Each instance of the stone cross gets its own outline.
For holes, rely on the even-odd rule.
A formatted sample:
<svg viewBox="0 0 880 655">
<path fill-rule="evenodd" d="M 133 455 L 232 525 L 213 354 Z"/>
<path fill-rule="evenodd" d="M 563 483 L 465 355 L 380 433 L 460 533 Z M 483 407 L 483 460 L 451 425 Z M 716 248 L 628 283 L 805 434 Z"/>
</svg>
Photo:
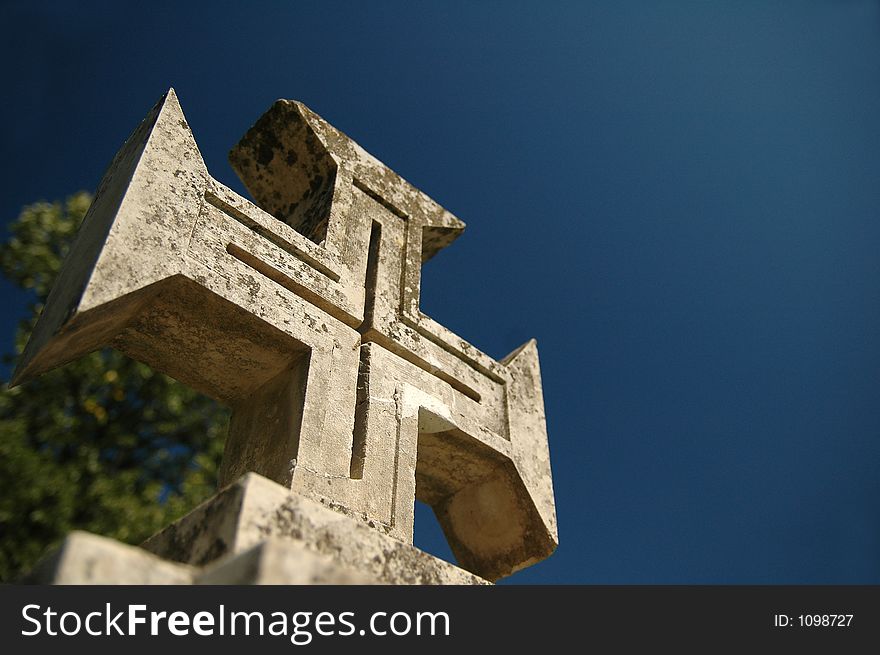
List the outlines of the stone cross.
<svg viewBox="0 0 880 655">
<path fill-rule="evenodd" d="M 432 506 L 461 567 L 493 580 L 548 557 L 558 539 L 536 343 L 531 341 L 497 362 L 419 311 L 420 265 L 459 236 L 464 224 L 299 102 L 277 100 L 230 152 L 230 161 L 257 205 L 210 177 L 173 90 L 169 90 L 125 143 L 106 173 L 12 379 L 16 385 L 101 347 L 111 346 L 231 406 L 233 414 L 219 479 L 222 487 L 251 470 L 411 544 L 415 498 Z"/>
</svg>

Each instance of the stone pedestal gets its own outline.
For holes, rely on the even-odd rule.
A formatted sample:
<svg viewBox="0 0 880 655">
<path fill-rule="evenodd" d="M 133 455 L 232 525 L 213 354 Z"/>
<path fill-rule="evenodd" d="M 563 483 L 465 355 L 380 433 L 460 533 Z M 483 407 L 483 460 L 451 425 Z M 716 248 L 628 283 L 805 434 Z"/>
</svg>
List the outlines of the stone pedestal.
<svg viewBox="0 0 880 655">
<path fill-rule="evenodd" d="M 361 520 L 343 514 L 297 494 L 257 474 L 249 473 L 146 541 L 140 549 L 110 539 L 74 531 L 55 553 L 46 558 L 25 581 L 46 584 L 489 584 L 484 579 L 380 532 Z"/>
<path fill-rule="evenodd" d="M 166 561 L 139 548 L 127 545 L 105 537 L 78 531 L 69 534 L 58 548 L 42 560 L 22 582 L 28 584 L 49 584 L 72 585 L 102 584 L 139 585 L 162 584 L 191 584 L 194 579 L 195 569 L 189 566 Z"/>
</svg>

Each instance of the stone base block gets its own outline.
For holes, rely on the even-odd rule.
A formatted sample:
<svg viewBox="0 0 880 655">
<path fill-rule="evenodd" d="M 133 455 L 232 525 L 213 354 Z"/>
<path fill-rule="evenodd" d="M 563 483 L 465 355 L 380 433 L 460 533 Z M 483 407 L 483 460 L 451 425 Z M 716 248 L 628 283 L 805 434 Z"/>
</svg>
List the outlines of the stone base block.
<svg viewBox="0 0 880 655">
<path fill-rule="evenodd" d="M 237 567 L 246 567 L 246 562 L 258 561 L 258 572 L 253 574 L 255 582 L 272 582 L 277 571 L 279 581 L 294 578 L 282 553 L 282 543 L 297 546 L 286 551 L 291 558 L 304 557 L 303 579 L 315 576 L 316 580 L 324 580 L 330 563 L 340 571 L 358 575 L 358 582 L 370 581 L 382 584 L 489 584 L 485 580 L 401 541 L 381 533 L 362 522 L 292 492 L 281 485 L 250 472 L 142 544 L 143 548 L 165 559 L 199 567 L 218 562 L 202 580 L 221 580 L 223 574 L 235 579 Z M 230 557 L 250 551 L 266 542 L 264 546 L 235 564 Z M 228 574 L 219 573 L 225 565 Z M 336 578 L 327 582 L 340 583 Z"/>
<path fill-rule="evenodd" d="M 111 585 L 192 584 L 196 569 L 187 565 L 164 561 L 160 558 L 139 548 L 120 543 L 112 539 L 83 532 L 75 531 L 68 535 L 60 547 L 41 561 L 37 566 L 22 582 L 28 584 L 84 585 L 88 584 Z"/>
<path fill-rule="evenodd" d="M 195 583 L 208 585 L 219 584 L 243 585 L 260 584 L 287 585 L 366 585 L 378 583 L 376 579 L 341 565 L 329 557 L 309 550 L 299 543 L 271 538 L 240 554 L 230 555 L 209 566 L 195 578 Z"/>
<path fill-rule="evenodd" d="M 72 532 L 55 552 L 46 557 L 22 582 L 36 584 L 466 584 L 489 584 L 486 580 L 378 531 L 359 521 L 302 496 L 251 472 L 145 542 L 140 548 L 83 532 Z"/>
</svg>

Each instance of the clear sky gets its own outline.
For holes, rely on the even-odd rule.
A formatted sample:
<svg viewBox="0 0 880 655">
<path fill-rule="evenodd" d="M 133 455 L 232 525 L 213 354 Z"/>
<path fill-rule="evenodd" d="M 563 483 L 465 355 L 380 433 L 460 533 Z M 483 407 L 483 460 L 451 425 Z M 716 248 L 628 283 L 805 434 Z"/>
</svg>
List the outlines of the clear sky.
<svg viewBox="0 0 880 655">
<path fill-rule="evenodd" d="M 424 268 L 422 310 L 497 359 L 534 336 L 539 343 L 562 545 L 551 559 L 511 578 L 524 583 L 880 583 L 880 4 L 875 0 L 633 2 L 153 2 L 4 2 L 0 8 L 0 67 L 4 100 L 0 106 L 0 217 L 7 222 L 27 203 L 94 189 L 114 153 L 163 92 L 174 86 L 212 175 L 240 190 L 225 153 L 277 97 L 301 100 L 469 224 L 465 234 Z M 6 351 L 26 299 L 1 283 L 0 345 Z M 418 513 L 417 543 L 442 553 L 427 515 Z"/>
</svg>

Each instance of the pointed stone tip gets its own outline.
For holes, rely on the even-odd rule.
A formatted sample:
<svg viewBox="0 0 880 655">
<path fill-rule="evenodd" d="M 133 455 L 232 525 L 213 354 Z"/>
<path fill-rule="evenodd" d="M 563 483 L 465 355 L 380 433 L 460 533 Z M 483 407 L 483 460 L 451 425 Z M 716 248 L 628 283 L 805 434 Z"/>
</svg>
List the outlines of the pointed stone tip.
<svg viewBox="0 0 880 655">
<path fill-rule="evenodd" d="M 463 231 L 466 227 L 465 222 L 453 215 L 451 219 L 449 228 L 453 230 L 459 231 Z"/>
<path fill-rule="evenodd" d="M 162 94 L 154 104 L 144 120 L 146 122 L 152 122 L 158 119 L 158 116 L 164 112 L 170 111 L 173 113 L 183 114 L 182 109 L 177 95 L 173 87 L 169 87 L 168 91 Z"/>
<path fill-rule="evenodd" d="M 300 116 L 304 120 L 310 123 L 314 129 L 315 124 L 323 124 L 327 122 L 318 114 L 310 108 L 307 104 L 302 101 L 293 99 L 288 99 L 283 101 L 285 106 L 293 108 Z M 316 132 L 316 136 L 322 139 L 321 134 Z"/>
<path fill-rule="evenodd" d="M 29 381 L 34 376 L 28 371 L 29 358 L 27 357 L 27 353 L 23 353 L 20 358 L 18 363 L 13 372 L 7 386 L 10 389 L 17 387 Z"/>
<path fill-rule="evenodd" d="M 179 105 L 179 101 L 176 93 L 173 87 L 169 87 L 167 91 L 161 95 L 157 102 L 155 103 L 154 108 L 160 108 L 166 105 L 170 101 L 171 101 Z"/>
<path fill-rule="evenodd" d="M 166 105 L 170 103 L 174 105 L 182 110 L 179 98 L 174 88 L 170 86 L 168 90 L 164 95 L 160 101 L 161 105 Z"/>
<path fill-rule="evenodd" d="M 173 87 L 169 87 L 168 93 L 164 94 L 155 107 L 153 111 L 157 111 L 157 121 L 160 114 L 172 120 L 192 136 L 192 131 L 187 120 L 178 96 Z"/>
<path fill-rule="evenodd" d="M 500 361 L 501 364 L 506 366 L 511 364 L 511 363 L 522 355 L 526 353 L 533 356 L 537 354 L 537 339 L 532 338 L 514 350 Z"/>
<path fill-rule="evenodd" d="M 284 98 L 277 98 L 272 104 L 271 108 L 280 106 L 283 107 L 293 107 L 301 110 L 306 107 L 303 103 L 297 100 Z"/>
</svg>

